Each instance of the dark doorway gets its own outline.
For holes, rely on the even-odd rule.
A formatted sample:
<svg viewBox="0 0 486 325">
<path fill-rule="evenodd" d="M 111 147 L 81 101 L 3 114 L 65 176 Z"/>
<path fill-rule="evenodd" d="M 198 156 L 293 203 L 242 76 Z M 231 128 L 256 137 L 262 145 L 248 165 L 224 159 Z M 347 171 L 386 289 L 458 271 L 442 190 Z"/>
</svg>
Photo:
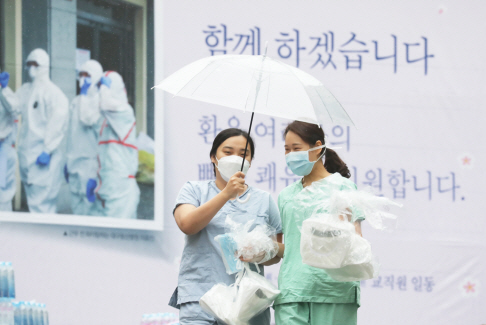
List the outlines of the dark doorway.
<svg viewBox="0 0 486 325">
<path fill-rule="evenodd" d="M 77 0 L 77 48 L 87 49 L 91 51 L 91 58 L 99 61 L 105 71 L 112 70 L 119 72 L 124 79 L 130 104 L 134 107 L 135 97 L 135 54 L 134 23 L 136 7 L 119 1 L 105 0 Z"/>
</svg>

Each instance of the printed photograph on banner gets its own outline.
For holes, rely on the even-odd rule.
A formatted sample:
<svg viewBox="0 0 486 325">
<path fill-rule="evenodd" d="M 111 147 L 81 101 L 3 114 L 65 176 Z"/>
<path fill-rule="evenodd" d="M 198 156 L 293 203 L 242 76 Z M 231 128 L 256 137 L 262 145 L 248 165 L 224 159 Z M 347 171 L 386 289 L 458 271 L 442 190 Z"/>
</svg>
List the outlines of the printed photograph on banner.
<svg viewBox="0 0 486 325">
<path fill-rule="evenodd" d="M 117 6 L 121 16 L 114 16 L 102 23 L 96 23 L 92 15 L 76 22 L 70 60 L 64 63 L 62 76 L 53 72 L 59 70 L 59 62 L 53 51 L 40 48 L 24 48 L 25 58 L 19 60 L 25 69 L 20 82 L 8 84 L 8 79 L 2 84 L 0 100 L 0 202 L 0 221 L 11 221 L 133 228 L 162 229 L 162 221 L 155 223 L 155 173 L 156 153 L 154 95 L 148 88 L 152 86 L 154 59 L 136 51 L 137 46 L 145 46 L 154 39 L 135 40 L 135 34 L 146 23 L 134 20 L 136 7 L 128 4 Z M 77 8 L 80 12 L 104 9 L 102 2 L 91 4 L 81 1 Z M 128 21 L 121 23 L 122 15 Z"/>
</svg>

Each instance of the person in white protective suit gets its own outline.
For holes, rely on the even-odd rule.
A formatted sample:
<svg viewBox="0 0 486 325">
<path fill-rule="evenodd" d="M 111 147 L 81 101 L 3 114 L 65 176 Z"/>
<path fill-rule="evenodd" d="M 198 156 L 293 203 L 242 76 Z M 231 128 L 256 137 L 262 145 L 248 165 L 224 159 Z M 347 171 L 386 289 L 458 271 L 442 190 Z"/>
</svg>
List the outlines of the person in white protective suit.
<svg viewBox="0 0 486 325">
<path fill-rule="evenodd" d="M 2 72 L 0 75 L 0 211 L 12 211 L 12 200 L 16 191 L 16 185 L 15 172 L 17 160 L 17 155 L 14 148 L 15 144 L 16 128 L 15 121 L 18 115 L 18 106 L 17 99 L 13 92 L 8 86 L 9 76 L 8 72 Z"/>
<path fill-rule="evenodd" d="M 97 185 L 96 176 L 97 178 L 98 162 L 97 158 L 98 152 L 98 137 L 99 123 L 101 119 L 100 108 L 100 99 L 99 84 L 103 74 L 103 69 L 99 62 L 93 60 L 89 60 L 82 65 L 79 74 L 80 94 L 73 99 L 70 109 L 70 121 L 68 135 L 67 158 L 67 163 L 64 170 L 66 180 L 69 184 L 71 195 L 71 206 L 73 214 L 82 215 L 101 215 L 97 208 L 95 190 Z"/>
<path fill-rule="evenodd" d="M 133 109 L 128 102 L 125 86 L 122 77 L 116 72 L 108 71 L 102 79 L 100 90 L 100 103 L 101 113 L 104 119 L 99 134 L 99 160 L 100 166 L 98 175 L 99 183 L 96 191 L 102 205 L 101 210 L 103 215 L 109 217 L 132 219 L 137 219 L 137 209 L 140 198 L 140 191 L 135 178 L 138 167 L 138 150 L 135 145 L 136 135 L 136 123 Z"/>
<path fill-rule="evenodd" d="M 64 141 L 69 115 L 68 107 L 69 103 L 67 98 L 60 88 L 49 79 L 49 70 L 50 62 L 48 54 L 42 49 L 35 49 L 28 56 L 26 62 L 31 82 L 24 83 L 16 94 L 19 101 L 22 118 L 20 128 L 18 151 L 21 178 L 26 194 L 29 211 L 37 213 L 56 213 L 57 199 L 63 180 L 64 155 L 62 145 Z"/>
</svg>

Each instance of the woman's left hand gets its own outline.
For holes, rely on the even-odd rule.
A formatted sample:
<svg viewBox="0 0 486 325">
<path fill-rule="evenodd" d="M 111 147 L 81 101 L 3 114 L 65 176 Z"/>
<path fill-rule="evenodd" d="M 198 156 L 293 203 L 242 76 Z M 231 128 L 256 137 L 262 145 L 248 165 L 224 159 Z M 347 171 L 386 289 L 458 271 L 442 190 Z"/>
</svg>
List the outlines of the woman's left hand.
<svg viewBox="0 0 486 325">
<path fill-rule="evenodd" d="M 255 263 L 260 263 L 264 258 L 266 254 L 267 253 L 263 251 L 254 256 L 250 258 L 246 258 L 246 259 L 242 256 L 239 257 L 239 258 L 242 262 Z"/>
</svg>

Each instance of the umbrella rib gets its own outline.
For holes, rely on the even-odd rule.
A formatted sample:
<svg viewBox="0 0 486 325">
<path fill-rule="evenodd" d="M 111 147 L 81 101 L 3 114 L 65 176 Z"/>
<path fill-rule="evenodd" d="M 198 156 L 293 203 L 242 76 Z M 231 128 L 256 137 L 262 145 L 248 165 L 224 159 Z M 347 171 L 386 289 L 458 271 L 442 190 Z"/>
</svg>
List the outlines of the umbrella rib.
<svg viewBox="0 0 486 325">
<path fill-rule="evenodd" d="M 331 94 L 339 105 L 340 105 L 344 113 L 345 113 L 349 120 L 356 129 L 358 129 L 349 115 L 345 109 L 336 97 L 331 93 Z M 322 99 L 319 94 L 318 92 L 318 94 L 321 99 L 322 102 Z"/>
<path fill-rule="evenodd" d="M 294 75 L 299 82 L 307 93 L 306 88 L 292 70 L 287 67 L 286 65 L 281 62 L 277 60 L 274 61 L 277 62 L 283 66 Z M 339 104 L 353 126 L 356 127 L 356 126 L 342 105 L 333 94 L 334 99 L 339 103 Z M 318 95 L 321 101 L 324 105 L 326 108 L 326 106 L 325 103 L 319 93 L 314 89 L 314 90 Z M 334 120 L 327 109 L 327 107 L 326 110 L 326 111 L 329 116 L 330 117 L 332 122 L 334 123 Z M 316 116 L 316 120 L 318 120 L 317 118 L 317 114 Z"/>
<path fill-rule="evenodd" d="M 283 66 L 286 70 L 290 71 L 290 74 L 291 72 L 307 94 L 306 86 L 305 88 L 305 86 L 295 74 L 287 65 L 277 60 L 274 60 L 274 61 Z M 319 125 L 319 121 L 317 117 L 317 114 L 315 114 L 315 110 L 314 112 L 316 119 L 318 125 Z M 322 102 L 322 99 L 321 100 Z M 327 109 L 326 110 L 327 112 Z"/>
<path fill-rule="evenodd" d="M 252 89 L 251 85 L 251 81 L 250 84 L 250 86 L 248 92 L 247 97 L 245 101 L 245 105 L 243 109 L 244 112 L 246 112 L 246 110 L 248 103 L 249 97 Z M 252 79 L 251 80 L 255 79 L 254 76 L 255 78 L 255 74 L 257 70 L 256 67 L 253 71 L 252 75 Z"/>
<path fill-rule="evenodd" d="M 317 94 L 321 101 L 324 105 L 325 106 L 324 102 L 318 91 L 315 89 L 313 89 L 316 94 Z M 327 108 L 325 109 L 327 110 L 325 110 L 332 122 L 333 124 L 334 122 L 334 120 L 329 112 Z"/>
<path fill-rule="evenodd" d="M 216 61 L 213 61 L 211 62 L 203 68 L 197 73 L 180 89 L 177 92 L 177 93 L 173 95 L 176 96 L 190 84 L 192 80 L 193 80 L 198 76 L 206 69 L 212 65 L 216 63 Z M 215 66 L 215 67 L 204 79 L 194 90 L 191 94 L 192 95 L 193 95 L 209 76 L 216 70 L 217 66 Z"/>
</svg>

